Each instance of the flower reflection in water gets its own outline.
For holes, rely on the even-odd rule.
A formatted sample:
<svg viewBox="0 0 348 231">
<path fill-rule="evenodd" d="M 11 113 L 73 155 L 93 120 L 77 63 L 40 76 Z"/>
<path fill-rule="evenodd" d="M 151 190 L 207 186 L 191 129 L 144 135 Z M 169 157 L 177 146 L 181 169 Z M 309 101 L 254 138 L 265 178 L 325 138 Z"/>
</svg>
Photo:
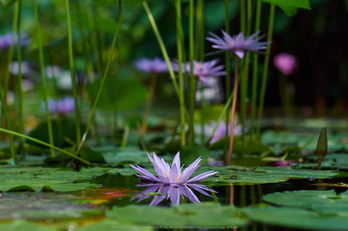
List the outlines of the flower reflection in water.
<svg viewBox="0 0 348 231">
<path fill-rule="evenodd" d="M 172 204 L 180 204 L 180 197 L 186 197 L 194 203 L 200 203 L 200 201 L 192 190 L 193 189 L 201 193 L 206 196 L 213 197 L 207 192 L 212 192 L 217 193 L 216 191 L 204 185 L 197 184 L 191 183 L 192 184 L 174 185 L 167 185 L 159 183 L 142 183 L 135 186 L 150 186 L 139 194 L 131 198 L 131 200 L 138 198 L 137 202 L 139 202 L 153 196 L 153 200 L 151 201 L 150 206 L 158 205 L 161 201 L 170 199 Z M 154 195 L 154 193 L 158 193 L 158 195 Z"/>
</svg>

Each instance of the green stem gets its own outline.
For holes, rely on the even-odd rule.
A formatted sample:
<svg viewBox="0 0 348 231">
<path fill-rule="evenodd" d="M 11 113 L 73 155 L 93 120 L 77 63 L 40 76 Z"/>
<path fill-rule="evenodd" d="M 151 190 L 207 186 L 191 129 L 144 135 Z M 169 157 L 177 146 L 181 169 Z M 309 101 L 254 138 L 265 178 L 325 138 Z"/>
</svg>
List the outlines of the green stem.
<svg viewBox="0 0 348 231">
<path fill-rule="evenodd" d="M 234 90 L 233 90 L 228 99 L 218 119 L 216 122 L 216 123 L 211 134 L 207 140 L 205 144 L 205 145 L 209 145 L 208 144 L 212 138 L 220 122 L 223 118 L 226 115 L 231 103 L 234 96 Z M 226 130 L 228 130 L 227 128 Z"/>
<path fill-rule="evenodd" d="M 124 134 L 121 145 L 120 150 L 120 151 L 124 151 L 124 150 L 126 146 L 129 134 L 129 124 L 127 123 L 126 122 Z"/>
<path fill-rule="evenodd" d="M 240 24 L 241 30 L 245 36 L 246 33 L 246 18 L 245 14 L 246 10 L 246 0 L 241 0 L 240 3 Z"/>
<path fill-rule="evenodd" d="M 6 100 L 4 96 L 4 93 L 2 88 L 0 84 L 0 97 L 2 108 L 3 113 L 7 127 L 10 131 L 11 130 L 11 126 L 8 114 L 6 107 Z M 11 157 L 14 161 L 16 157 L 15 155 L 15 151 L 14 146 L 13 137 L 10 133 L 9 135 L 10 147 Z"/>
<path fill-rule="evenodd" d="M 263 110 L 266 87 L 268 71 L 270 56 L 271 55 L 267 55 L 265 58 L 264 68 L 263 73 L 262 83 L 260 97 L 259 109 L 257 127 L 257 138 L 260 139 L 261 131 L 261 122 Z M 268 30 L 267 41 L 271 41 L 273 33 L 274 17 L 275 9 L 275 5 L 271 3 L 270 8 L 270 14 Z M 266 53 L 269 54 L 271 50 L 271 43 L 267 45 Z"/>
<path fill-rule="evenodd" d="M 59 148 L 48 143 L 42 141 L 35 138 L 30 137 L 22 134 L 21 133 L 13 132 L 13 131 L 1 128 L 0 127 L 0 131 L 9 134 L 13 135 L 30 140 L 39 144 L 46 146 L 50 148 L 52 148 L 58 151 L 68 155 L 86 164 L 91 164 L 90 162 L 79 157 L 72 153 L 68 152 L 65 150 Z"/>
<path fill-rule="evenodd" d="M 146 1 L 143 1 L 143 6 L 147 14 L 149 20 L 154 32 L 159 44 L 161 50 L 165 61 L 168 67 L 168 71 L 173 83 L 175 91 L 176 91 L 178 97 L 180 98 L 180 92 L 177 81 L 176 80 L 174 72 L 172 68 L 170 60 L 163 41 L 159 32 L 155 21 Z"/>
<path fill-rule="evenodd" d="M 253 139 L 254 133 L 254 124 L 256 112 L 256 106 L 257 90 L 258 70 L 258 55 L 256 52 L 253 56 L 253 71 L 252 90 L 252 97 L 251 114 L 250 133 L 250 139 Z M 255 32 L 259 31 L 260 29 L 261 9 L 262 4 L 261 1 L 257 1 L 256 12 Z"/>
<path fill-rule="evenodd" d="M 231 160 L 233 150 L 234 132 L 234 121 L 235 117 L 236 105 L 238 93 L 238 61 L 239 61 L 237 56 L 235 56 L 235 72 L 234 91 L 234 95 L 232 104 L 231 108 L 230 123 L 230 142 L 228 156 L 227 161 L 227 165 L 229 165 Z"/>
<path fill-rule="evenodd" d="M 102 92 L 103 87 L 105 83 L 110 66 L 112 58 L 112 55 L 114 51 L 115 46 L 119 32 L 121 26 L 122 10 L 122 1 L 120 0 L 119 3 L 119 14 L 117 26 L 113 40 L 110 52 L 110 54 L 106 67 L 101 83 L 100 87 L 99 89 L 95 100 L 91 111 L 86 129 L 86 130 L 83 135 L 81 144 L 78 147 L 78 149 L 76 153 L 78 153 L 84 142 L 85 141 L 90 128 L 91 123 L 93 118 L 94 112 L 96 108 L 98 101 Z"/>
<path fill-rule="evenodd" d="M 194 0 L 190 0 L 189 3 L 189 44 L 190 72 L 190 113 L 189 134 L 189 142 L 190 144 L 194 144 L 195 137 L 194 130 L 194 119 L 195 99 L 196 83 L 193 71 L 194 49 Z"/>
<path fill-rule="evenodd" d="M 18 85 L 19 105 L 19 131 L 20 133 L 24 133 L 24 129 L 23 110 L 23 100 L 22 81 L 22 77 L 21 66 L 22 62 L 21 57 L 22 59 L 21 48 L 21 12 L 22 0 L 19 0 L 17 5 L 19 13 L 18 12 L 17 31 L 18 40 L 17 45 L 17 51 L 18 71 Z M 20 136 L 19 141 L 19 148 L 20 150 L 24 147 L 24 141 Z"/>
<path fill-rule="evenodd" d="M 40 26 L 38 13 L 37 2 L 38 1 L 34 0 L 34 4 L 35 18 L 37 30 L 37 41 L 39 50 L 40 68 L 42 80 L 42 82 L 43 96 L 46 109 L 46 114 L 48 127 L 49 139 L 50 144 L 53 146 L 54 143 L 53 140 L 52 124 L 50 114 L 47 97 L 47 91 L 45 74 L 44 67 L 44 60 L 43 47 L 41 34 L 41 30 Z M 54 149 L 52 148 L 50 149 L 51 153 L 51 157 L 54 157 Z"/>
<path fill-rule="evenodd" d="M 156 87 L 157 75 L 156 73 L 153 73 L 151 77 L 151 82 L 149 94 L 148 100 L 146 106 L 143 120 L 141 128 L 141 137 L 144 137 L 146 133 L 148 121 L 149 116 L 151 109 L 152 104 L 155 91 Z"/>
<path fill-rule="evenodd" d="M 19 6 L 19 2 L 17 1 L 14 11 L 13 22 L 12 39 L 11 44 L 8 55 L 8 59 L 6 69 L 5 75 L 5 79 L 3 91 L 6 95 L 8 88 L 10 74 L 9 67 L 10 63 L 11 64 L 13 56 L 14 50 L 15 38 L 17 31 L 17 27 L 19 15 L 20 8 Z"/>
<path fill-rule="evenodd" d="M 181 146 L 185 146 L 186 142 L 185 131 L 185 112 L 184 93 L 184 85 L 183 74 L 182 67 L 183 69 L 182 62 L 183 58 L 182 49 L 182 40 L 180 34 L 181 36 L 182 27 L 181 22 L 182 24 L 181 17 L 181 1 L 179 0 L 174 0 L 176 12 L 177 41 L 177 49 L 178 61 L 179 71 L 178 69 L 179 85 L 180 90 L 179 93 L 180 115 L 181 133 Z"/>
<path fill-rule="evenodd" d="M 227 99 L 229 97 L 231 89 L 230 88 L 230 60 L 230 53 L 231 52 L 227 51 L 225 53 L 225 69 L 226 73 L 225 82 L 225 98 Z M 229 0 L 225 0 L 225 30 L 228 35 L 230 32 L 229 12 Z M 224 149 L 224 153 L 223 155 L 225 160 L 225 158 L 226 152 L 228 148 L 228 144 L 229 143 L 225 142 Z M 226 119 L 225 124 L 226 122 L 226 126 L 228 126 L 229 120 L 229 113 L 227 109 Z M 226 129 L 225 137 L 227 141 L 227 139 L 229 135 L 228 133 L 228 129 Z M 226 103 L 227 107 L 231 106 L 230 105 L 230 103 Z"/>
<path fill-rule="evenodd" d="M 196 32 L 195 41 L 196 39 L 195 46 L 196 44 L 195 51 L 195 59 L 199 61 L 203 61 L 204 57 L 204 40 L 205 42 L 204 33 L 204 0 L 197 0 L 196 13 Z"/>
<path fill-rule="evenodd" d="M 75 103 L 75 112 L 76 132 L 76 145 L 79 146 L 81 141 L 80 118 L 79 108 L 79 104 L 77 92 L 77 88 L 76 84 L 74 68 L 73 51 L 72 39 L 71 24 L 70 13 L 69 0 L 65 0 L 66 7 L 67 23 L 68 42 L 69 48 L 69 64 L 71 77 L 73 94 L 74 99 Z"/>
</svg>

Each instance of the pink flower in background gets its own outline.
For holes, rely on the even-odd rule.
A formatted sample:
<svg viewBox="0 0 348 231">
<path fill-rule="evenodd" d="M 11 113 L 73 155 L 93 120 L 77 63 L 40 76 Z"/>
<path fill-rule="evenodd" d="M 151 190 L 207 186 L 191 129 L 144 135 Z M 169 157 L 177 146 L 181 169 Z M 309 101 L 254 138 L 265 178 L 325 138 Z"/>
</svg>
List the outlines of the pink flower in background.
<svg viewBox="0 0 348 231">
<path fill-rule="evenodd" d="M 0 35 L 0 50 L 10 49 L 9 48 L 11 47 L 13 35 L 12 36 L 12 32 L 8 32 L 8 33 L 4 35 Z M 21 33 L 21 38 L 20 45 L 22 46 L 26 46 L 29 42 L 29 38 L 23 33 Z M 14 46 L 16 47 L 18 43 L 18 35 L 15 35 L 14 40 Z"/>
<path fill-rule="evenodd" d="M 138 59 L 138 60 L 134 62 L 134 66 L 138 69 L 145 72 L 154 73 L 164 73 L 168 72 L 168 68 L 166 62 L 162 59 L 157 57 L 153 59 L 153 60 L 145 58 Z"/>
<path fill-rule="evenodd" d="M 228 135 L 230 135 L 230 126 L 227 127 L 224 121 L 220 121 L 219 125 L 218 125 L 212 138 L 210 141 L 210 144 L 212 144 L 223 138 L 225 138 L 226 134 L 226 129 L 228 129 Z M 205 136 L 208 137 L 210 136 L 213 131 L 214 127 L 215 127 L 216 123 L 215 121 L 210 121 L 210 125 L 205 125 L 204 128 Z M 235 136 L 239 136 L 242 135 L 242 125 L 240 124 L 237 125 L 237 122 L 235 121 L 234 131 L 233 132 Z M 247 130 L 248 129 L 243 130 L 246 132 Z"/>
<path fill-rule="evenodd" d="M 290 75 L 293 74 L 297 66 L 297 61 L 296 57 L 290 54 L 285 53 L 281 53 L 277 55 L 276 55 L 273 61 L 276 68 L 286 75 Z"/>
<path fill-rule="evenodd" d="M 51 114 L 56 114 L 58 109 L 58 113 L 62 115 L 72 112 L 75 110 L 75 102 L 73 98 L 71 97 L 66 97 L 62 99 L 59 99 L 58 101 L 50 99 L 48 100 L 48 104 L 49 110 Z"/>
</svg>

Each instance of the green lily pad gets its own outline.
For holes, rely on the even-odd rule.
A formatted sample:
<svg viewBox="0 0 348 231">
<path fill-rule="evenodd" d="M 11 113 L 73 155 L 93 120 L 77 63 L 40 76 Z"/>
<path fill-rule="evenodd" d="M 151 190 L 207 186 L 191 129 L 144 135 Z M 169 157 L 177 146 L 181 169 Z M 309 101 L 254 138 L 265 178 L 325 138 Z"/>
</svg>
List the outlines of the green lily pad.
<svg viewBox="0 0 348 231">
<path fill-rule="evenodd" d="M 121 220 L 147 225 L 151 225 L 167 227 L 173 227 L 186 226 L 191 228 L 210 227 L 224 227 L 228 226 L 230 227 L 237 226 L 239 227 L 247 225 L 247 221 L 243 215 L 233 206 L 221 206 L 220 204 L 208 203 L 203 203 L 201 204 L 187 204 L 174 206 L 170 208 L 156 207 L 142 206 L 132 205 L 124 207 L 115 207 L 111 210 L 106 212 L 106 216 L 109 218 Z"/>
<path fill-rule="evenodd" d="M 328 153 L 323 160 L 321 165 L 321 169 L 348 169 L 348 154 L 346 153 Z M 315 155 L 312 156 L 307 159 L 314 162 L 308 163 L 295 163 L 291 165 L 304 168 L 316 168 L 318 159 L 317 158 Z"/>
<path fill-rule="evenodd" d="M 243 211 L 249 219 L 258 222 L 290 228 L 297 228 L 315 230 L 347 230 L 348 226 L 347 217 L 325 215 L 315 212 L 302 209 L 294 208 L 265 207 L 267 208 L 247 208 L 243 209 Z"/>
<path fill-rule="evenodd" d="M 236 153 L 263 153 L 267 152 L 268 153 L 272 153 L 272 151 L 269 147 L 258 140 L 251 140 L 247 139 L 245 144 L 243 146 L 243 143 L 240 137 L 234 137 L 234 141 L 233 152 Z M 210 145 L 209 149 L 224 149 L 225 146 L 225 142 L 229 142 L 229 137 L 226 141 L 226 138 L 224 138 L 219 140 L 211 145 Z"/>
<path fill-rule="evenodd" d="M 337 195 L 334 190 L 325 191 L 311 190 L 303 190 L 299 191 L 295 191 L 276 193 L 266 195 L 261 198 L 270 203 L 285 206 L 295 207 L 307 209 L 320 212 L 322 214 L 326 214 L 330 215 L 335 214 L 342 216 L 348 217 L 348 192 L 344 192 Z"/>
<path fill-rule="evenodd" d="M 64 170 L 48 168 L 36 168 L 38 167 L 30 168 L 29 167 L 23 168 L 9 168 L 2 167 L 4 168 L 0 168 L 0 191 L 38 191 L 42 190 L 53 191 L 73 191 L 85 189 L 89 189 L 99 187 L 101 185 L 88 183 L 91 180 L 96 176 L 105 174 L 109 169 L 101 168 L 87 169 L 83 169 L 79 172 L 75 172 L 70 170 Z"/>
<path fill-rule="evenodd" d="M 41 221 L 56 221 L 60 220 L 83 219 L 93 217 L 100 217 L 104 215 L 101 209 L 95 209 L 91 204 L 79 204 L 73 201 L 69 201 L 68 198 L 73 196 L 61 194 L 35 193 L 26 193 L 18 194 L 12 193 L 6 194 L 6 193 L 2 195 L 0 207 L 0 220 L 6 220 L 15 218 L 18 219 L 27 219 Z"/>
<path fill-rule="evenodd" d="M 273 183 L 284 182 L 291 178 L 294 179 L 302 179 L 313 178 L 324 179 L 330 177 L 340 177 L 347 176 L 347 173 L 336 171 L 320 171 L 314 170 L 294 169 L 290 167 L 281 168 L 271 167 L 258 167 L 254 170 L 253 168 L 243 168 L 239 166 L 227 166 L 223 167 L 202 167 L 197 170 L 197 172 L 201 172 L 210 170 L 214 170 L 219 172 L 215 176 L 202 180 L 202 182 L 207 182 L 207 184 L 216 186 L 219 185 L 240 184 L 258 184 Z"/>
<path fill-rule="evenodd" d="M 39 224 L 32 222 L 24 220 L 20 220 L 19 219 L 8 222 L 2 223 L 0 225 L 0 230 L 13 231 L 58 231 L 59 229 L 57 227 L 49 225 L 45 225 Z"/>
<path fill-rule="evenodd" d="M 81 227 L 78 228 L 79 231 L 87 231 L 104 230 L 123 229 L 138 231 L 150 231 L 155 230 L 151 227 L 147 227 L 149 226 L 142 227 L 133 223 L 125 221 L 112 219 L 107 218 L 100 221 Z"/>
</svg>

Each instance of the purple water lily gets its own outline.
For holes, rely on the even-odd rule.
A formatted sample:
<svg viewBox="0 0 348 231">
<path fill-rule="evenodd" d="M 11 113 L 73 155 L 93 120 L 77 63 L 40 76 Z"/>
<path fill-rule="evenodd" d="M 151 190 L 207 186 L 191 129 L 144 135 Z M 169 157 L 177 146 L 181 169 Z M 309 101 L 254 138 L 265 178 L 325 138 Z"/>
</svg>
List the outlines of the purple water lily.
<svg viewBox="0 0 348 231">
<path fill-rule="evenodd" d="M 255 39 L 255 37 L 261 32 L 259 31 L 253 34 L 249 37 L 244 37 L 243 33 L 241 31 L 238 35 L 234 36 L 231 36 L 228 34 L 223 30 L 221 30 L 223 34 L 222 38 L 210 32 L 208 33 L 213 37 L 207 37 L 206 39 L 211 42 L 216 44 L 212 45 L 212 48 L 222 50 L 214 53 L 219 53 L 225 51 L 229 51 L 233 52 L 241 59 L 244 57 L 245 51 L 257 52 L 258 50 L 262 50 L 266 49 L 266 45 L 270 44 L 272 42 L 260 42 L 258 41 L 264 37 L 264 35 L 259 37 Z"/>
<path fill-rule="evenodd" d="M 51 114 L 56 114 L 58 109 L 58 113 L 62 115 L 72 112 L 75 110 L 75 102 L 73 98 L 71 97 L 66 97 L 62 99 L 59 99 L 58 101 L 50 99 L 48 100 L 48 104 L 49 110 Z"/>
<path fill-rule="evenodd" d="M 154 206 L 158 204 L 165 199 L 170 199 L 172 204 L 180 204 L 180 198 L 185 196 L 194 203 L 200 203 L 200 201 L 193 191 L 192 192 L 191 188 L 205 195 L 205 196 L 212 197 L 207 191 L 213 192 L 217 193 L 217 192 L 204 185 L 197 184 L 175 185 L 166 185 L 158 183 L 154 184 L 140 184 L 135 186 L 149 186 L 149 187 L 136 196 L 131 198 L 131 200 L 138 198 L 137 203 L 150 197 L 149 193 L 162 193 L 159 195 L 155 195 L 153 199 L 150 204 L 150 206 Z"/>
<path fill-rule="evenodd" d="M 202 158 L 200 157 L 198 158 L 191 164 L 181 173 L 183 166 L 180 167 L 180 153 L 178 152 L 174 158 L 171 168 L 168 163 L 163 160 L 165 159 L 161 159 L 153 152 L 153 159 L 147 152 L 147 154 L 157 173 L 158 177 L 155 176 L 147 170 L 139 166 L 134 166 L 130 164 L 131 167 L 140 173 L 144 175 L 144 176 L 136 174 L 136 176 L 146 180 L 165 184 L 182 185 L 188 183 L 196 182 L 211 176 L 217 173 L 214 170 L 202 173 L 190 179 L 189 178 L 200 165 L 198 165 Z"/>
<path fill-rule="evenodd" d="M 286 75 L 292 75 L 297 66 L 297 61 L 296 57 L 290 54 L 284 53 L 280 53 L 274 57 L 274 64 L 276 68 Z"/>
<path fill-rule="evenodd" d="M 12 42 L 13 35 L 12 37 L 12 32 L 9 32 L 4 35 L 0 35 L 0 50 L 10 49 Z M 21 40 L 20 42 L 21 46 L 26 46 L 29 42 L 29 40 L 27 36 L 22 33 Z M 14 46 L 17 46 L 18 42 L 18 35 L 16 35 L 14 39 Z"/>
<path fill-rule="evenodd" d="M 209 87 L 210 85 L 208 79 L 208 77 L 215 76 L 221 76 L 226 74 L 226 72 L 221 70 L 224 68 L 224 65 L 216 65 L 219 61 L 219 59 L 215 59 L 210 61 L 204 62 L 193 61 L 193 75 L 201 81 L 202 81 L 205 86 Z M 182 72 L 190 74 L 191 67 L 190 66 L 190 62 L 187 62 L 187 63 L 183 65 Z M 179 65 L 176 63 L 172 63 L 173 69 L 175 71 L 179 71 Z"/>
<path fill-rule="evenodd" d="M 224 121 L 220 121 L 219 125 L 218 125 L 212 138 L 210 141 L 210 144 L 214 143 L 219 140 L 226 137 L 226 129 L 228 129 L 228 135 L 230 135 L 230 125 L 227 127 Z M 205 125 L 204 128 L 205 135 L 206 137 L 210 137 L 211 133 L 212 133 L 216 123 L 215 121 L 210 121 L 210 125 Z M 238 136 L 242 135 L 242 125 L 240 124 L 237 125 L 237 122 L 235 121 L 233 132 L 235 136 L 236 135 Z M 247 129 L 243 130 L 246 131 L 247 131 Z"/>
<path fill-rule="evenodd" d="M 153 59 L 141 58 L 134 62 L 134 66 L 138 69 L 145 72 L 152 73 L 164 73 L 168 72 L 168 68 L 166 63 L 163 59 L 156 57 Z"/>
</svg>

